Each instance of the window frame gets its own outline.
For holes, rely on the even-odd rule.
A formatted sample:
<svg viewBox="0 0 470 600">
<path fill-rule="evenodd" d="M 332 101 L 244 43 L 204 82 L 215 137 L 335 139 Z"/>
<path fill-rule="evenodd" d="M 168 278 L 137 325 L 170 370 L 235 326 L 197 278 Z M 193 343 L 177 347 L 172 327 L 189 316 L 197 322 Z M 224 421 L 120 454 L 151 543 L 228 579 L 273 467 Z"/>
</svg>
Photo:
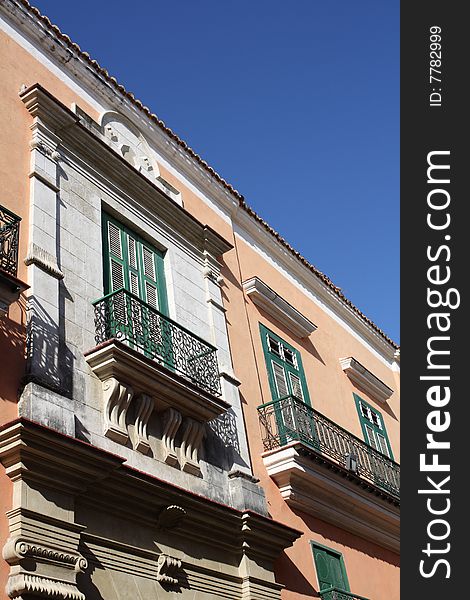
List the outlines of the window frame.
<svg viewBox="0 0 470 600">
<path fill-rule="evenodd" d="M 369 440 L 369 436 L 366 427 L 369 426 L 374 432 L 376 434 L 383 436 L 387 445 L 389 454 L 388 456 L 381 451 L 380 444 L 377 444 L 376 451 L 390 459 L 394 460 L 393 452 L 383 417 L 381 412 L 370 404 L 357 394 L 353 393 L 357 411 L 359 418 L 364 439 L 368 446 L 373 447 Z M 363 406 L 367 408 L 368 412 L 377 416 L 379 421 L 379 425 L 375 424 L 372 418 L 370 419 L 364 416 L 362 410 Z"/>
</svg>

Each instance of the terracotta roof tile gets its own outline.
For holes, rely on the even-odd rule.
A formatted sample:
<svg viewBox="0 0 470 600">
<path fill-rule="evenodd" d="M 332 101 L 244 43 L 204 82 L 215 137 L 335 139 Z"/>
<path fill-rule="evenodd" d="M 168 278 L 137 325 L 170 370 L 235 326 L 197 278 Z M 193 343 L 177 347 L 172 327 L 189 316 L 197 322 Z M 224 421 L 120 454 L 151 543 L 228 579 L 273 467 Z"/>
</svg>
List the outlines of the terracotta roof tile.
<svg viewBox="0 0 470 600">
<path fill-rule="evenodd" d="M 389 344 L 398 350 L 399 346 L 389 337 L 342 293 L 341 288 L 337 287 L 326 275 L 319 270 L 297 251 L 276 231 L 253 210 L 246 202 L 243 196 L 230 184 L 223 178 L 185 142 L 181 139 L 139 100 L 112 76 L 95 60 L 86 52 L 82 51 L 78 44 L 72 42 L 69 36 L 61 32 L 60 28 L 51 23 L 50 19 L 42 14 L 26 0 L 18 0 L 27 10 L 38 18 L 47 28 L 53 32 L 70 48 L 89 64 L 114 87 L 116 91 L 127 97 L 136 107 L 142 111 L 199 164 L 237 199 L 241 207 L 286 248 L 291 253 L 337 295 L 347 305 Z"/>
</svg>

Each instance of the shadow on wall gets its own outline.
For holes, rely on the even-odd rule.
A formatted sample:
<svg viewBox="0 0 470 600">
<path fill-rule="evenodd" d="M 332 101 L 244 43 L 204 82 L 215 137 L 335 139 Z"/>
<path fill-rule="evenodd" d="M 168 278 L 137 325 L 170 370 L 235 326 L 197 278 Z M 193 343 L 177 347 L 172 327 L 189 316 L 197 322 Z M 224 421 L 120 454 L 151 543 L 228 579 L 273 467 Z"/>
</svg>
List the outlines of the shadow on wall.
<svg viewBox="0 0 470 600">
<path fill-rule="evenodd" d="M 286 554 L 284 551 L 280 558 L 275 563 L 276 581 L 285 586 L 286 591 L 303 595 L 307 597 L 320 598 L 319 593 L 305 577 L 302 573 Z"/>
<path fill-rule="evenodd" d="M 230 471 L 234 468 L 244 467 L 248 468 L 249 466 L 241 456 L 237 427 L 236 416 L 231 408 L 227 412 L 208 423 L 206 430 L 205 459 L 208 462 L 225 470 Z"/>
<path fill-rule="evenodd" d="M 12 402 L 17 402 L 19 382 L 24 374 L 25 364 L 26 332 L 26 301 L 24 297 L 21 297 L 17 304 L 19 308 L 20 314 L 19 322 L 11 320 L 7 314 L 0 316 L 0 355 L 2 363 L 2 374 L 0 378 L 0 400 Z"/>
<path fill-rule="evenodd" d="M 28 304 L 27 349 L 27 363 L 25 383 L 32 381 L 54 390 L 71 399 L 73 391 L 73 378 L 74 356 L 65 343 L 65 315 L 60 316 L 58 325 L 51 319 L 45 307 L 35 296 L 30 296 Z M 65 286 L 61 285 L 59 289 L 62 296 L 67 293 Z"/>
<path fill-rule="evenodd" d="M 400 567 L 400 556 L 392 551 L 385 549 L 371 541 L 366 540 L 352 533 L 346 531 L 292 508 L 292 510 L 305 524 L 310 530 L 315 532 L 322 536 L 325 540 L 330 540 L 337 544 L 351 548 L 357 551 L 397 567 Z"/>
</svg>

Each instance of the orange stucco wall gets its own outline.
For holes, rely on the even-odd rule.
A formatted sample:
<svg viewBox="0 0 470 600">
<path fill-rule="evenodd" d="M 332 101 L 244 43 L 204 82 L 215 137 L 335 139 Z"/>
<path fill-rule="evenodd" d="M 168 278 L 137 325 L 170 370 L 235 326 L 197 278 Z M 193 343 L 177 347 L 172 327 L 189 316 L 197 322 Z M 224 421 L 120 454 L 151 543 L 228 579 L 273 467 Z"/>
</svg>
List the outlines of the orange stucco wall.
<svg viewBox="0 0 470 600">
<path fill-rule="evenodd" d="M 271 516 L 305 533 L 277 562 L 277 577 L 286 587 L 282 595 L 285 600 L 312 597 L 318 588 L 309 541 L 314 540 L 343 552 L 351 588 L 355 593 L 378 600 L 393 600 L 398 598 L 398 556 L 371 543 L 356 537 L 332 525 L 292 511 L 281 498 L 278 488 L 267 475 L 261 456 L 263 451 L 259 427 L 257 406 L 271 399 L 259 330 L 260 321 L 300 350 L 313 406 L 362 439 L 362 433 L 352 394 L 356 390 L 341 369 L 339 358 L 353 356 L 396 392 L 386 404 L 379 404 L 360 391 L 360 395 L 382 412 L 396 461 L 400 461 L 399 438 L 399 381 L 397 375 L 344 328 L 312 301 L 248 244 L 233 233 L 232 225 L 223 219 L 179 179 L 160 164 L 161 175 L 182 192 L 185 208 L 203 222 L 208 224 L 235 246 L 222 258 L 224 282 L 222 290 L 235 373 L 242 382 L 240 389 L 254 471 L 265 488 Z M 29 192 L 28 165 L 29 161 L 30 117 L 17 96 L 22 84 L 31 85 L 37 81 L 67 106 L 75 102 L 96 120 L 100 115 L 62 81 L 5 34 L 0 31 L 0 170 L 2 181 L 1 203 L 22 217 L 20 240 L 19 278 L 26 281 L 26 268 L 22 261 L 27 252 Z M 24 369 L 25 304 L 23 299 L 12 307 L 8 317 L 0 317 L 0 352 L 3 374 L 0 383 L 0 424 L 16 417 L 17 392 Z M 241 283 L 255 274 L 317 325 L 318 329 L 306 340 L 299 340 L 261 311 L 244 295 Z M 10 507 L 10 481 L 2 474 L 0 478 L 0 536 L 6 536 L 4 512 Z M 4 562 L 0 560 L 0 588 L 4 585 L 7 570 Z"/>
</svg>

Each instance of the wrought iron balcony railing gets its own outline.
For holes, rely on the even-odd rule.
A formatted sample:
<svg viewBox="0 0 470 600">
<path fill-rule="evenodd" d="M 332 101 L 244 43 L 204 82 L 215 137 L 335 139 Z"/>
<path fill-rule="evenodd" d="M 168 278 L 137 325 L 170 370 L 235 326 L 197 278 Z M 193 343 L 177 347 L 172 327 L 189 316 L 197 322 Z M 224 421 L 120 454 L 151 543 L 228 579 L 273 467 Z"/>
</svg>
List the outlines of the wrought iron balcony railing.
<svg viewBox="0 0 470 600">
<path fill-rule="evenodd" d="M 149 305 L 128 291 L 122 288 L 94 302 L 96 335 L 95 339 L 98 344 L 113 338 L 125 342 L 131 347 L 141 351 L 145 355 L 186 378 L 199 387 L 213 395 L 220 396 L 221 394 L 216 348 Z"/>
<path fill-rule="evenodd" d="M 400 496 L 400 466 L 392 460 L 379 452 L 308 405 L 293 396 L 286 397 L 261 405 L 258 409 L 265 451 L 283 446 L 293 441 L 299 441 L 320 454 L 328 456 L 340 465 L 353 471 L 370 482 L 396 497 Z"/>
<path fill-rule="evenodd" d="M 336 587 L 329 587 L 320 591 L 320 596 L 322 600 L 369 600 L 363 597 L 341 589 Z"/>
<path fill-rule="evenodd" d="M 0 269 L 16 277 L 18 264 L 19 229 L 20 217 L 0 205 Z"/>
</svg>

